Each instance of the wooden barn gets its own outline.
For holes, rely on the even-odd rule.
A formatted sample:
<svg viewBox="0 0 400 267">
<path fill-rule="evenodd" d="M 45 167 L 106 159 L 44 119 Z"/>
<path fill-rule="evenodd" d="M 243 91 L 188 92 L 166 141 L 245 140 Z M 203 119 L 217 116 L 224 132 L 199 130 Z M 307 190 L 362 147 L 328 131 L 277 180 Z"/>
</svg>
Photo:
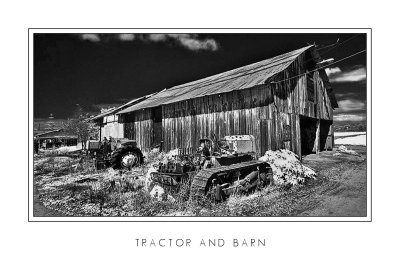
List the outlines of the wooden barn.
<svg viewBox="0 0 400 267">
<path fill-rule="evenodd" d="M 116 113 L 121 116 L 124 127 L 124 138 L 135 139 L 142 150 L 147 150 L 153 146 L 162 142 L 164 151 L 179 148 L 184 153 L 191 153 L 197 149 L 200 138 L 215 136 L 220 139 L 227 135 L 240 135 L 249 134 L 255 137 L 257 145 L 257 152 L 261 155 L 267 151 L 285 148 L 301 155 L 332 148 L 333 144 L 333 109 L 337 107 L 335 96 L 324 69 L 318 64 L 321 60 L 315 47 L 311 45 L 294 51 L 206 78 L 180 85 L 161 91 L 142 101 Z"/>
</svg>

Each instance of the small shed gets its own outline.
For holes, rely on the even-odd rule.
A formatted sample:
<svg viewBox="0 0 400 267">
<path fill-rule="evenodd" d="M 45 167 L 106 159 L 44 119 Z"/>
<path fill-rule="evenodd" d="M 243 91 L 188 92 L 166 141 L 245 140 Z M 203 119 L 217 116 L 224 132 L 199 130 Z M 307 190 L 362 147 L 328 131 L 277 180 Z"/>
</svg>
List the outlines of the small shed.
<svg viewBox="0 0 400 267">
<path fill-rule="evenodd" d="M 136 98 L 124 104 L 109 110 L 93 117 L 88 120 L 95 122 L 99 127 L 99 135 L 101 141 L 104 137 L 108 138 L 111 137 L 117 139 L 124 138 L 124 125 L 121 120 L 120 116 L 117 112 L 126 108 L 142 101 L 151 96 L 150 95 L 138 98 Z"/>
<path fill-rule="evenodd" d="M 39 146 L 39 147 L 47 149 L 48 148 L 55 148 L 63 146 L 76 146 L 78 142 L 78 136 L 67 132 L 63 129 L 55 129 L 57 130 L 52 130 L 47 132 L 41 133 L 34 136 L 35 140 L 35 141 Z"/>
</svg>

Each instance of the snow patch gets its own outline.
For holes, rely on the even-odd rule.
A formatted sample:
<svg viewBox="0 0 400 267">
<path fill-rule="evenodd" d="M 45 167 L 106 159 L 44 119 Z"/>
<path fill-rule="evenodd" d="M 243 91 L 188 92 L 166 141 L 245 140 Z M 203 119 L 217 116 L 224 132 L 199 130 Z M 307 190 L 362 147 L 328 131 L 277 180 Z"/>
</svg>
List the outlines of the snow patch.
<svg viewBox="0 0 400 267">
<path fill-rule="evenodd" d="M 366 135 L 357 135 L 359 136 L 354 136 L 346 137 L 338 139 L 335 139 L 335 144 L 338 145 L 355 145 L 366 146 Z"/>
</svg>

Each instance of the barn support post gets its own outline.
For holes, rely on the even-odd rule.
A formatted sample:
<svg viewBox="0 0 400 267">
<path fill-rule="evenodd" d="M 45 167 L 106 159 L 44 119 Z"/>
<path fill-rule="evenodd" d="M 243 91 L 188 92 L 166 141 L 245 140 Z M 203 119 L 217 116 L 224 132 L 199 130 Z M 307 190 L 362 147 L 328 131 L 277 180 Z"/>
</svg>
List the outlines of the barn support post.
<svg viewBox="0 0 400 267">
<path fill-rule="evenodd" d="M 320 150 L 320 125 L 321 127 L 320 119 L 318 119 L 316 123 L 317 123 L 316 128 L 317 128 L 316 131 L 316 135 L 314 144 L 314 148 L 313 151 L 317 154 L 319 154 Z"/>
</svg>

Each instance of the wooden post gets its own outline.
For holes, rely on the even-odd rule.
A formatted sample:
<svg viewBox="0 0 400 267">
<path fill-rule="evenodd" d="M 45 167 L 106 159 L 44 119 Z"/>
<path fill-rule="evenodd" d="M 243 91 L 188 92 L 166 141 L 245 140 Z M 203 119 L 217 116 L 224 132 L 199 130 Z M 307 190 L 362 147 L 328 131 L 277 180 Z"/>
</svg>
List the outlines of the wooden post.
<svg viewBox="0 0 400 267">
<path fill-rule="evenodd" d="M 319 155 L 320 149 L 320 119 L 318 119 L 317 122 L 316 136 L 315 139 L 313 151 L 315 151 L 317 155 L 318 153 Z"/>
<path fill-rule="evenodd" d="M 296 144 L 297 149 L 297 153 L 299 156 L 300 160 L 302 160 L 302 154 L 301 137 L 301 133 L 300 116 L 298 115 L 296 115 L 296 135 L 295 139 L 297 143 Z"/>
</svg>

